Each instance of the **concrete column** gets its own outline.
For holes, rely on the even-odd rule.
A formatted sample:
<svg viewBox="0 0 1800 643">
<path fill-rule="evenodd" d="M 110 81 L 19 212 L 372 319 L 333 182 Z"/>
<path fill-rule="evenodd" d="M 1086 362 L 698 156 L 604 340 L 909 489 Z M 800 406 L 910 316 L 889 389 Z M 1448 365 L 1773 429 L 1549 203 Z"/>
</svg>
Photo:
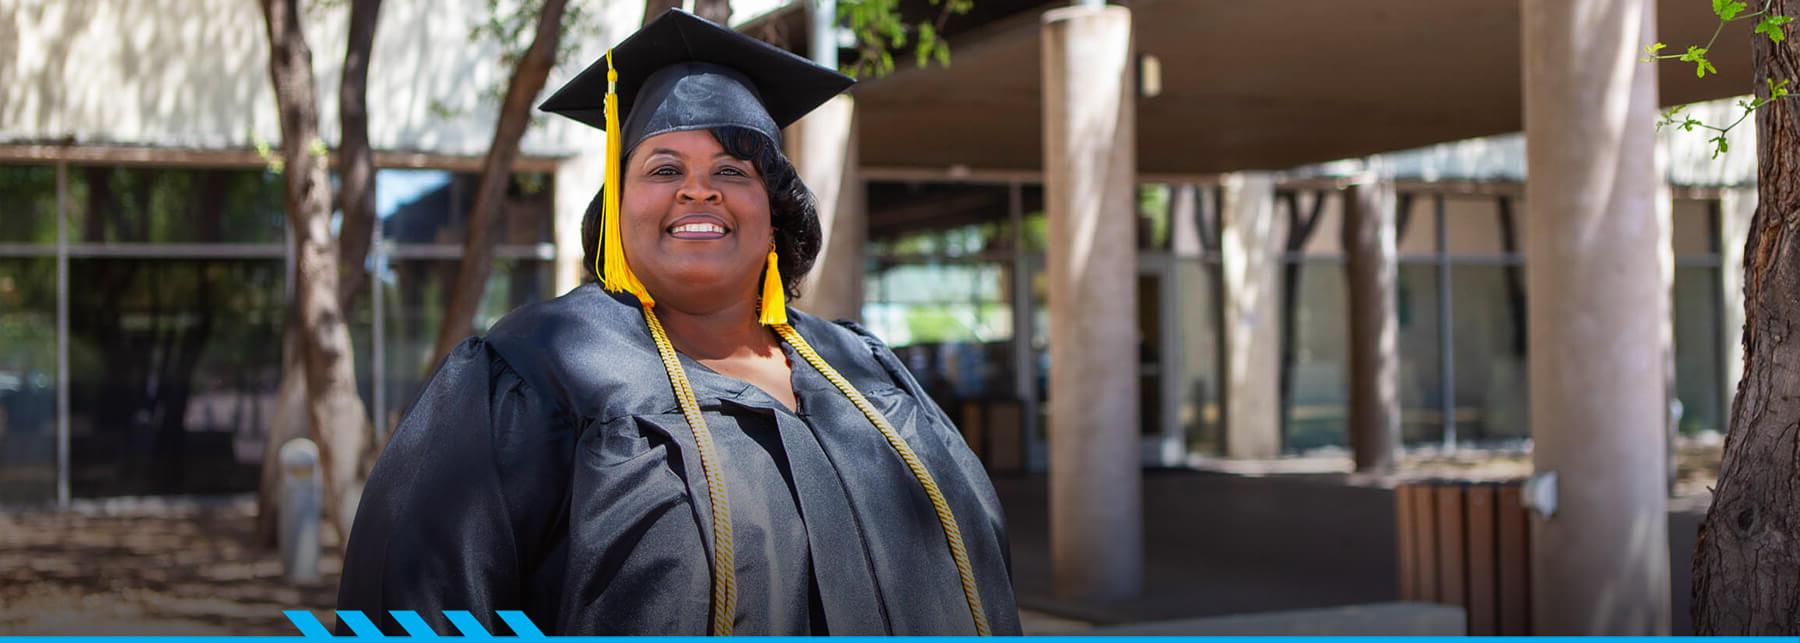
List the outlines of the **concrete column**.
<svg viewBox="0 0 1800 643">
<path fill-rule="evenodd" d="M 1556 475 L 1554 513 L 1533 515 L 1532 595 L 1535 633 L 1554 635 L 1659 635 L 1670 631 L 1669 551 L 1666 510 L 1662 321 L 1670 312 L 1660 273 L 1660 216 L 1653 126 L 1658 107 L 1656 67 L 1635 61 L 1641 46 L 1657 38 L 1654 0 L 1522 0 L 1523 86 L 1527 160 L 1526 225 L 1530 415 L 1536 472 Z"/>
<path fill-rule="evenodd" d="M 1120 600 L 1137 594 L 1141 586 L 1142 540 L 1139 448 L 1138 331 L 1136 293 L 1135 112 L 1130 12 L 1125 7 L 1063 7 L 1043 14 L 1042 41 L 1046 197 L 1049 229 L 1048 268 L 1050 319 L 1050 534 L 1055 592 L 1062 596 Z"/>
<path fill-rule="evenodd" d="M 1224 343 L 1222 350 L 1227 370 L 1223 383 L 1226 456 L 1233 458 L 1275 458 L 1281 450 L 1280 370 L 1283 256 L 1286 220 L 1275 212 L 1274 180 L 1267 172 L 1229 174 L 1221 180 L 1222 206 L 1220 221 L 1221 258 L 1223 275 Z"/>
<path fill-rule="evenodd" d="M 797 307 L 822 318 L 860 320 L 865 273 L 864 252 L 867 236 L 865 192 L 858 168 L 854 99 L 847 94 L 833 98 L 787 130 L 788 145 L 803 182 L 813 191 L 823 232 L 823 247 L 808 278 Z"/>
<path fill-rule="evenodd" d="M 1345 254 L 1349 388 L 1348 431 L 1356 472 L 1386 473 L 1395 470 L 1400 450 L 1398 380 L 1397 259 L 1397 227 L 1393 184 L 1369 176 L 1346 189 L 1342 241 Z"/>
<path fill-rule="evenodd" d="M 1744 253 L 1752 219 L 1757 202 L 1757 191 L 1755 186 L 1723 189 L 1720 199 L 1722 307 L 1721 326 L 1722 352 L 1724 367 L 1724 400 L 1726 404 L 1725 416 L 1729 422 L 1738 386 L 1744 371 L 1744 354 L 1742 342 L 1745 308 L 1744 281 Z"/>
</svg>

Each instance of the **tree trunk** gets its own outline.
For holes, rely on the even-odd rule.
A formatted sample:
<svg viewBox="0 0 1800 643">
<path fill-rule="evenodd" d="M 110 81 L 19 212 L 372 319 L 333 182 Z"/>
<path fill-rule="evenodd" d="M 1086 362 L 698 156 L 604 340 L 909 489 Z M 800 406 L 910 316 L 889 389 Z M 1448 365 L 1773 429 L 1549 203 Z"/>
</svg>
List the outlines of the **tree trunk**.
<svg viewBox="0 0 1800 643">
<path fill-rule="evenodd" d="M 300 358 L 302 351 L 296 304 L 290 299 L 287 322 L 284 326 L 281 378 L 273 412 L 268 418 L 259 484 L 258 507 L 255 536 L 258 546 L 273 548 L 278 545 L 278 527 L 281 481 L 279 461 L 279 450 L 288 440 L 308 435 L 308 421 L 305 402 L 306 394 L 304 366 Z"/>
<path fill-rule="evenodd" d="M 483 162 L 475 200 L 467 222 L 463 253 L 435 345 L 430 368 L 442 360 L 454 346 L 472 333 L 472 322 L 481 301 L 491 270 L 494 243 L 493 222 L 503 203 L 511 177 L 511 168 L 518 153 L 520 140 L 530 121 L 531 106 L 542 89 L 554 60 L 560 37 L 566 0 L 546 0 L 540 14 L 533 42 L 516 67 L 507 88 L 493 138 Z"/>
<path fill-rule="evenodd" d="M 374 165 L 367 130 L 367 76 L 381 0 L 354 0 L 350 8 L 349 30 L 340 95 L 341 142 L 336 152 L 340 183 L 336 201 L 343 214 L 339 253 L 340 276 L 339 299 L 346 318 L 353 316 L 356 297 L 368 283 L 367 256 L 371 246 L 375 216 Z M 277 543 L 276 521 L 279 514 L 279 448 L 289 440 L 308 434 L 304 403 L 306 392 L 297 315 L 290 314 L 283 332 L 283 363 L 274 414 L 268 425 L 259 486 L 256 543 L 273 548 Z M 289 309 L 296 310 L 298 305 L 290 298 Z"/>
<path fill-rule="evenodd" d="M 350 5 L 349 30 L 339 97 L 340 118 L 342 130 L 336 160 L 340 183 L 337 203 L 344 216 L 340 236 L 340 302 L 347 315 L 353 308 L 355 298 L 368 283 L 367 259 L 375 223 L 375 171 L 368 133 L 367 88 L 368 68 L 382 0 L 354 0 Z"/>
<path fill-rule="evenodd" d="M 340 544 L 346 543 L 365 473 L 370 431 L 364 406 L 355 387 L 351 339 L 339 301 L 337 243 L 330 230 L 329 182 L 324 162 L 309 151 L 318 137 L 316 99 L 310 52 L 299 23 L 298 0 L 262 0 L 270 51 L 270 73 L 279 112 L 286 183 L 286 208 L 295 246 L 296 267 L 295 284 L 307 394 L 306 403 L 311 437 L 319 446 L 326 498 L 326 518 L 340 533 Z"/>
<path fill-rule="evenodd" d="M 1793 636 L 1800 633 L 1800 541 L 1794 540 L 1800 527 L 1800 402 L 1794 395 L 1800 388 L 1800 342 L 1793 342 L 1794 319 L 1800 318 L 1800 121 L 1800 105 L 1789 99 L 1769 104 L 1756 112 L 1759 164 L 1758 201 L 1750 227 L 1744 258 L 1745 323 L 1742 336 L 1745 370 L 1736 395 L 1714 499 L 1701 528 L 1694 564 L 1693 617 L 1697 634 Z M 1800 79 L 1800 58 L 1788 42 L 1772 44 L 1758 33 L 1754 45 L 1755 83 L 1759 96 L 1766 96 L 1765 79 Z M 1800 0 L 1774 0 L 1768 11 L 1782 16 L 1800 14 Z"/>
</svg>

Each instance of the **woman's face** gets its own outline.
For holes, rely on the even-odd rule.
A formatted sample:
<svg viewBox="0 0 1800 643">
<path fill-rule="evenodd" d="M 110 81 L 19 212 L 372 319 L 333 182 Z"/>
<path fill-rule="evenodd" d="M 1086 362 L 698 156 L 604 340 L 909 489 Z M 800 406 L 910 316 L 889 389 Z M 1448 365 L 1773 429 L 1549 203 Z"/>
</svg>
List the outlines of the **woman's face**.
<svg viewBox="0 0 1800 643">
<path fill-rule="evenodd" d="M 755 296 L 772 238 L 770 203 L 763 180 L 751 162 L 729 155 L 709 131 L 699 130 L 658 134 L 641 141 L 624 164 L 621 228 L 624 249 L 631 267 L 655 297 L 692 312 L 722 308 Z"/>
</svg>

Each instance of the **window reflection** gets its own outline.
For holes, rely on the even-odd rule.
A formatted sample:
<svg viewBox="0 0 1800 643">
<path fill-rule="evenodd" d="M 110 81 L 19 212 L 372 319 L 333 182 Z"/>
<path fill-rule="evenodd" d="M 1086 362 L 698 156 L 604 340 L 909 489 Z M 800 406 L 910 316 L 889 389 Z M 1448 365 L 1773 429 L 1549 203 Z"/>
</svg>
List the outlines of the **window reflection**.
<svg viewBox="0 0 1800 643">
<path fill-rule="evenodd" d="M 55 260 L 50 258 L 0 258 L 0 503 L 38 504 L 53 501 L 56 496 L 55 356 L 56 342 Z"/>
<path fill-rule="evenodd" d="M 384 278 L 384 329 L 387 426 L 393 426 L 412 401 L 434 365 L 432 351 L 459 265 L 457 260 L 406 259 L 392 261 Z M 551 264 L 542 260 L 495 260 L 473 327 L 476 334 L 482 334 L 505 314 L 520 306 L 550 297 L 552 286 Z"/>
<path fill-rule="evenodd" d="M 280 376 L 281 327 L 285 310 L 282 262 L 269 260 L 85 259 L 70 261 L 70 305 L 71 490 L 77 496 L 244 492 L 256 489 L 265 426 L 271 414 Z"/>
<path fill-rule="evenodd" d="M 383 238 L 391 242 L 405 244 L 462 244 L 466 236 L 467 223 L 478 189 L 479 175 L 438 170 L 393 169 L 377 172 L 377 213 L 381 220 Z M 493 222 L 498 244 L 526 244 L 547 243 L 552 240 L 553 198 L 550 176 L 542 173 L 515 173 L 511 179 L 500 214 Z"/>
<path fill-rule="evenodd" d="M 56 171 L 54 166 L 24 166 L 0 165 L 0 242 L 47 244 L 56 244 L 57 229 L 55 218 L 56 206 Z"/>
<path fill-rule="evenodd" d="M 279 243 L 285 238 L 284 185 L 281 175 L 259 170 L 69 166 L 68 171 L 68 201 L 71 242 L 104 243 Z"/>
</svg>

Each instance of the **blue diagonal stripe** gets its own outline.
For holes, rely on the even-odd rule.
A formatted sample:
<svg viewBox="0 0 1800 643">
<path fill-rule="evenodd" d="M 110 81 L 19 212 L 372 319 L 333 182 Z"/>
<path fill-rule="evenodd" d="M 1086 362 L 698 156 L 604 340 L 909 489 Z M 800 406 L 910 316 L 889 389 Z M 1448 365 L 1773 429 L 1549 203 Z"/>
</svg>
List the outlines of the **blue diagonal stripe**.
<svg viewBox="0 0 1800 643">
<path fill-rule="evenodd" d="M 491 633 L 468 611 L 458 610 L 447 610 L 443 613 L 453 625 L 467 638 L 493 638 Z"/>
<path fill-rule="evenodd" d="M 522 611 L 501 610 L 497 612 L 499 618 L 507 624 L 513 631 L 515 636 L 522 639 L 542 639 L 546 637 Z"/>
<path fill-rule="evenodd" d="M 331 638 L 330 634 L 311 612 L 304 610 L 286 610 L 282 613 L 293 623 L 303 637 L 308 638 Z"/>
<path fill-rule="evenodd" d="M 389 612 L 411 638 L 438 638 L 437 633 L 413 610 L 394 610 Z"/>
<path fill-rule="evenodd" d="M 338 610 L 337 614 L 340 622 L 348 627 L 357 638 L 383 638 L 383 634 L 377 626 L 362 612 L 358 610 Z"/>
</svg>

